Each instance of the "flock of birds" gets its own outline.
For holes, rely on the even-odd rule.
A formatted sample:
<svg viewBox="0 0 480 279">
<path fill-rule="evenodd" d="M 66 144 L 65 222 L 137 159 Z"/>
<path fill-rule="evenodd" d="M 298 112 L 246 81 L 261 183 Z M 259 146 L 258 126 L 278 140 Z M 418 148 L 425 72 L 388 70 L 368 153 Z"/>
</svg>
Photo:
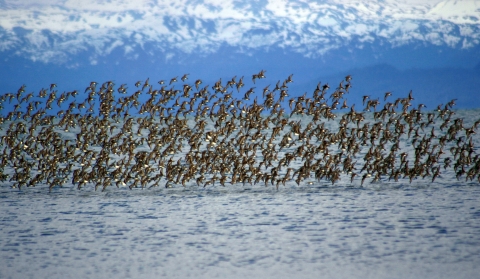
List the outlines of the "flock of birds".
<svg viewBox="0 0 480 279">
<path fill-rule="evenodd" d="M 426 178 L 433 182 L 443 173 L 453 171 L 457 179 L 480 180 L 480 161 L 472 140 L 480 120 L 468 127 L 452 110 L 455 100 L 428 112 L 423 111 L 424 105 L 412 106 L 412 91 L 407 97 L 388 102 L 393 97 L 390 92 L 385 93 L 382 108 L 380 100 L 364 95 L 361 109 L 348 105 L 345 96 L 351 87 L 351 76 L 347 76 L 333 91 L 328 84 L 318 84 L 311 95 L 289 96 L 288 88 L 293 76 L 259 90 L 254 87 L 244 90 L 244 78 L 234 77 L 224 83 L 220 78 L 213 86 L 204 86 L 200 78 L 191 84 L 187 75 L 167 81 L 162 80 L 151 84 L 149 80 L 137 82 L 133 93 L 129 94 L 126 83 L 117 87 L 111 80 L 101 84 L 92 81 L 83 93 L 77 91 L 58 93 L 55 83 L 37 93 L 26 93 L 26 86 L 21 86 L 16 93 L 5 93 L 0 98 L 3 112 L 0 118 L 0 181 L 14 188 L 48 185 L 49 189 L 73 184 L 80 189 L 86 186 L 104 190 L 111 186 L 135 188 L 153 187 L 234 185 L 259 184 L 278 188 L 290 182 L 312 184 L 316 180 L 334 184 L 344 177 L 363 186 L 366 180 L 371 182 Z M 265 71 L 252 75 L 252 83 L 265 78 Z"/>
</svg>

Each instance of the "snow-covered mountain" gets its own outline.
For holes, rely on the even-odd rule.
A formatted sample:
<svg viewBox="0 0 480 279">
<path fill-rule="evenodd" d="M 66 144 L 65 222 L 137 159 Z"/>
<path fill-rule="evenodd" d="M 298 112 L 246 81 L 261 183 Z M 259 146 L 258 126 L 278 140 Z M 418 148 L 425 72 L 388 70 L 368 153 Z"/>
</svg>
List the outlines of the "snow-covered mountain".
<svg viewBox="0 0 480 279">
<path fill-rule="evenodd" d="M 223 45 L 235 47 L 240 52 L 249 53 L 259 48 L 282 47 L 309 57 L 317 57 L 327 54 L 331 50 L 350 45 L 360 48 L 372 43 L 386 43 L 394 47 L 415 43 L 429 44 L 467 50 L 480 44 L 480 1 L 467 0 L 432 1 L 428 0 L 414 1 L 385 0 L 357 2 L 352 0 L 320 1 L 235 1 L 231 0 L 179 1 L 102 1 L 98 0 L 68 1 L 61 0 L 27 1 L 4 0 L 0 7 L 0 51 L 15 50 L 15 54 L 37 61 L 63 63 L 75 66 L 74 58 L 79 52 L 91 51 L 88 63 L 98 63 L 98 58 L 119 49 L 128 57 L 135 58 L 138 54 L 135 50 L 149 43 L 157 50 L 161 51 L 166 59 L 171 59 L 175 49 L 185 53 L 207 54 L 215 52 Z"/>
<path fill-rule="evenodd" d="M 358 1 L 349 0 L 305 1 L 298 0 L 288 1 L 275 0 L 265 1 L 208 0 L 198 1 L 181 0 L 173 1 L 148 0 L 140 1 L 114 0 L 22 0 L 0 0 L 0 60 L 3 64 L 0 73 L 6 79 L 0 79 L 2 91 L 14 90 L 24 82 L 39 88 L 50 82 L 66 83 L 79 88 L 92 80 L 114 79 L 129 82 L 148 77 L 169 78 L 186 72 L 214 80 L 221 76 L 246 75 L 265 69 L 276 79 L 284 78 L 291 73 L 295 74 L 299 92 L 316 80 L 337 76 L 353 71 L 377 80 L 384 78 L 379 70 L 388 65 L 399 71 L 399 76 L 409 76 L 412 70 L 419 79 L 424 76 L 425 84 L 438 83 L 443 89 L 446 79 L 437 80 L 432 76 L 463 71 L 463 75 L 455 75 L 459 83 L 476 84 L 478 71 L 475 67 L 480 61 L 480 0 L 390 0 Z M 393 82 L 409 82 L 408 78 L 390 79 L 389 89 L 406 90 Z M 466 95 L 480 95 L 473 86 L 469 86 Z M 373 88 L 356 87 L 361 95 Z M 436 96 L 433 91 L 423 96 Z"/>
</svg>

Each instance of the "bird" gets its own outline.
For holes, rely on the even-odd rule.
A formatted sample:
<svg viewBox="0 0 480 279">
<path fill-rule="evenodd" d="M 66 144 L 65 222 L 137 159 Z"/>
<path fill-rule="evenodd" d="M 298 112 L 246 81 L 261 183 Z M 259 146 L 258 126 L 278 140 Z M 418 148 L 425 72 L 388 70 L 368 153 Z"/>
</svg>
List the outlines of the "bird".
<svg viewBox="0 0 480 279">
<path fill-rule="evenodd" d="M 384 96 L 384 101 L 386 101 L 386 99 L 390 96 L 392 96 L 392 94 L 389 90 L 389 92 L 386 92 Z"/>
<path fill-rule="evenodd" d="M 44 184 L 50 191 L 70 184 L 80 190 L 113 191 L 112 185 L 134 189 L 148 189 L 162 185 L 166 188 L 198 186 L 209 187 L 244 187 L 262 182 L 267 186 L 309 185 L 324 182 L 333 187 L 341 181 L 343 174 L 350 176 L 350 186 L 367 187 L 366 180 L 373 176 L 372 182 L 382 181 L 387 176 L 396 183 L 403 179 L 413 180 L 428 178 L 432 183 L 452 173 L 457 179 L 480 180 L 480 157 L 475 146 L 476 130 L 480 124 L 480 119 L 470 125 L 450 109 L 457 103 L 454 99 L 430 112 L 423 112 L 424 104 L 414 104 L 411 90 L 407 97 L 380 105 L 380 96 L 366 95 L 361 99 L 366 111 L 355 111 L 355 104 L 347 105 L 345 94 L 352 78 L 349 74 L 328 97 L 329 84 L 318 83 L 312 92 L 301 95 L 289 91 L 288 84 L 292 82 L 293 73 L 282 82 L 278 80 L 273 91 L 268 84 L 261 92 L 255 92 L 255 84 L 241 94 L 241 88 L 251 83 L 235 76 L 223 86 L 221 77 L 213 86 L 200 87 L 203 81 L 197 78 L 193 84 L 188 83 L 189 74 L 183 74 L 181 89 L 167 88 L 163 79 L 152 85 L 148 80 L 135 82 L 136 92 L 127 95 L 128 83 L 117 85 L 112 81 L 106 81 L 98 89 L 95 81 L 87 84 L 83 101 L 77 90 L 59 93 L 56 83 L 36 94 L 25 94 L 26 85 L 22 85 L 16 92 L 0 95 L 0 105 L 8 101 L 0 113 L 0 120 L 3 130 L 0 140 L 0 180 L 19 190 Z M 266 77 L 264 69 L 252 75 L 252 84 Z M 340 115 L 332 112 L 341 105 L 341 109 L 351 108 Z M 383 101 L 392 96 L 390 92 L 386 92 Z M 170 80 L 170 85 L 178 81 L 175 77 Z"/>
</svg>

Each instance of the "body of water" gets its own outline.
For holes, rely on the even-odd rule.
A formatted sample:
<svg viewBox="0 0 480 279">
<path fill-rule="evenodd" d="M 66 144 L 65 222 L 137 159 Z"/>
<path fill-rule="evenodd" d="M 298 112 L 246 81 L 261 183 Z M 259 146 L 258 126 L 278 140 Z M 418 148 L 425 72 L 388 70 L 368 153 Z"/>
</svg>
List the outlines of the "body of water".
<svg viewBox="0 0 480 279">
<path fill-rule="evenodd" d="M 363 188 L 343 186 L 290 186 L 279 188 L 247 187 L 235 190 L 230 188 L 192 189 L 114 190 L 105 192 L 79 191 L 74 188 L 60 188 L 49 193 L 43 189 L 25 191 L 3 190 L 0 195 L 0 278 L 157 278 L 162 276 L 170 278 L 243 278 L 250 276 L 257 278 L 406 278 L 477 278 L 480 273 L 480 188 L 475 184 L 430 184 L 425 181 L 391 187 L 383 183 L 371 184 Z"/>
</svg>

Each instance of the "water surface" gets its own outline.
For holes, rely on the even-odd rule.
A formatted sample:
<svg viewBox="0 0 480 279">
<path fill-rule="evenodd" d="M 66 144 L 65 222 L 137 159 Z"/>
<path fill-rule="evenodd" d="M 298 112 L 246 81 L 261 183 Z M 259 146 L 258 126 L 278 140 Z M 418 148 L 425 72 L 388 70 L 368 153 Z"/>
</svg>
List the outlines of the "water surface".
<svg viewBox="0 0 480 279">
<path fill-rule="evenodd" d="M 296 187 L 292 185 L 280 188 L 247 187 L 240 189 L 213 187 L 209 189 L 187 188 L 140 190 L 112 190 L 105 192 L 79 191 L 74 188 L 59 188 L 49 193 L 43 189 L 30 188 L 24 191 L 2 189 L 0 196 L 0 278 L 157 278 L 161 276 L 171 278 L 244 278 L 249 275 L 258 278 L 375 278 L 478 278 L 480 262 L 480 189 L 477 184 L 429 185 L 424 181 L 408 185 L 371 184 L 364 188 L 322 185 Z"/>
</svg>

